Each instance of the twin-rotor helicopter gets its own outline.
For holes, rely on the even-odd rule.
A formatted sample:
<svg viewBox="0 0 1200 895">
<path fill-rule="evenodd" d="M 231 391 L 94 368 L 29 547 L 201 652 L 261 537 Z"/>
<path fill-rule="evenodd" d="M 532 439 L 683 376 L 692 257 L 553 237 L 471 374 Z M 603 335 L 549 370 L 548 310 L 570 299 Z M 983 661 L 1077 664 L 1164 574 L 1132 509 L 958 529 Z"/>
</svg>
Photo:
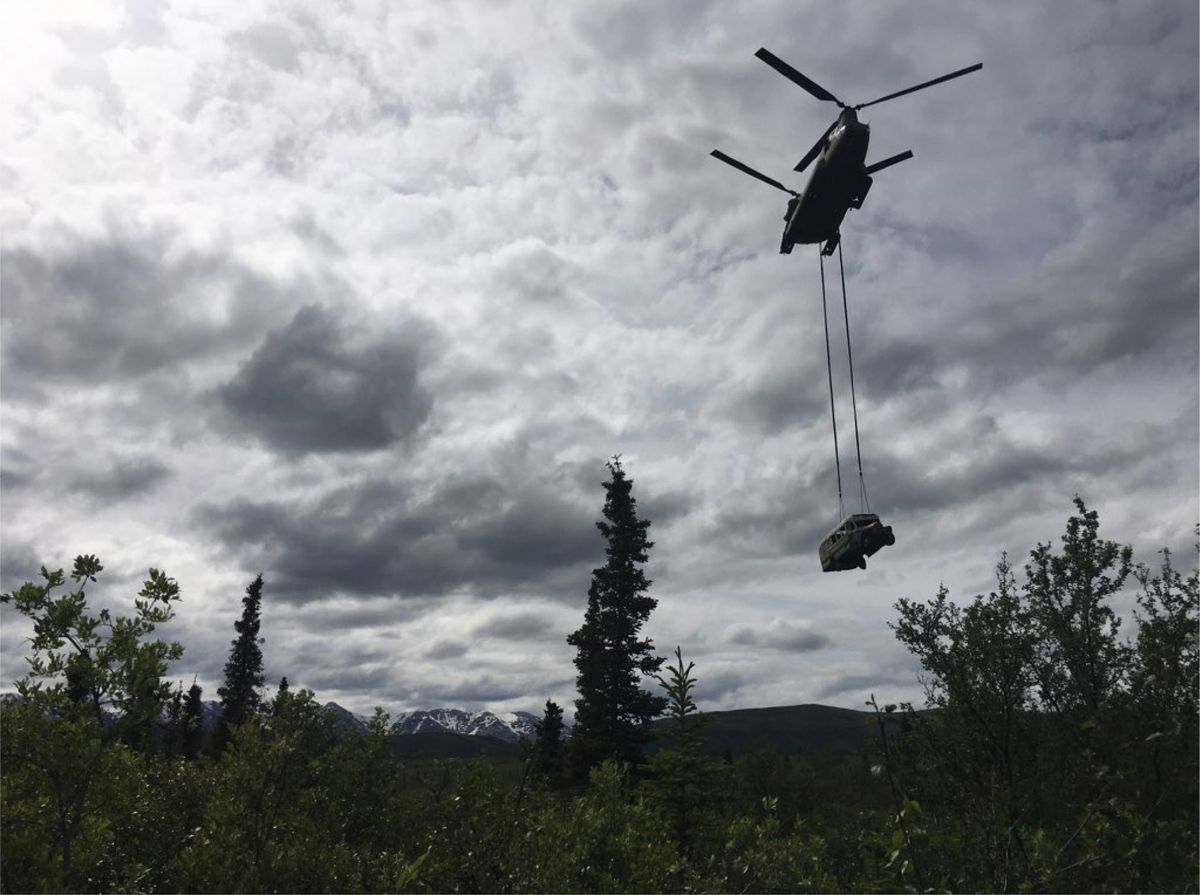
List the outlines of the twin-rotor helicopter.
<svg viewBox="0 0 1200 895">
<path fill-rule="evenodd" d="M 849 208 L 860 208 L 872 184 L 872 174 L 912 157 L 911 149 L 869 165 L 865 162 L 870 136 L 870 126 L 858 120 L 858 110 L 927 88 L 981 69 L 979 63 L 868 102 L 850 106 L 767 50 L 760 47 L 755 56 L 820 100 L 836 103 L 842 111 L 795 167 L 795 171 L 802 172 L 812 164 L 812 170 L 802 194 L 797 192 L 719 150 L 713 150 L 711 155 L 743 172 L 793 196 L 788 202 L 780 253 L 789 254 L 795 244 L 823 243 L 822 254 L 828 256 L 834 251 L 840 238 L 840 226 Z"/>
<path fill-rule="evenodd" d="M 846 344 L 862 512 L 845 515 L 838 438 L 823 258 L 838 249 L 841 224 L 849 208 L 860 208 L 873 182 L 871 175 L 914 156 L 910 150 L 868 165 L 866 159 L 871 128 L 857 118 L 860 110 L 982 69 L 980 63 L 852 107 L 766 49 L 758 49 L 756 56 L 819 100 L 834 102 L 842 111 L 793 169 L 803 173 L 811 164 L 812 169 L 802 194 L 716 149 L 712 156 L 755 178 L 789 194 L 780 252 L 789 255 L 796 244 L 821 244 L 821 292 L 830 394 L 830 405 L 839 506 L 843 520 L 821 540 L 818 551 L 822 569 L 827 572 L 866 568 L 866 559 L 896 541 L 892 526 L 885 526 L 867 504 L 859 435 L 850 340 L 849 312 L 845 292 L 845 275 L 839 250 L 843 307 L 846 325 Z"/>
</svg>

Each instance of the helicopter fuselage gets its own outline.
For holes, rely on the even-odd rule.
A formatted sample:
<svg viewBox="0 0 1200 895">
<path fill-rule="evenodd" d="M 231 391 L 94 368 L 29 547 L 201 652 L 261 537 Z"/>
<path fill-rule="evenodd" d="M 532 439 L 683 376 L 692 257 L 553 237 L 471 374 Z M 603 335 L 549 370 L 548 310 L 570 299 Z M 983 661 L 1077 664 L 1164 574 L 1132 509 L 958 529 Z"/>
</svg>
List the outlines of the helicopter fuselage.
<svg viewBox="0 0 1200 895">
<path fill-rule="evenodd" d="M 780 252 L 789 253 L 793 244 L 810 244 L 835 240 L 848 208 L 859 208 L 873 179 L 866 173 L 865 161 L 869 143 L 870 131 L 869 125 L 859 122 L 850 110 L 846 110 L 830 134 L 822 151 L 814 162 L 808 181 L 801 195 L 789 201 Z"/>
</svg>

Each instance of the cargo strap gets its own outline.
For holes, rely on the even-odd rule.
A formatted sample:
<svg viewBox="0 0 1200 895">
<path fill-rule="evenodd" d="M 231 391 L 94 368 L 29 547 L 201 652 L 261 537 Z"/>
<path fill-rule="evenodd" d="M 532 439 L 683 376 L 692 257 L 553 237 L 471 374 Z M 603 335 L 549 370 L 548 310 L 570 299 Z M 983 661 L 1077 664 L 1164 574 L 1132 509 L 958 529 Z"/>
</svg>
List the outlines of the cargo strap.
<svg viewBox="0 0 1200 895">
<path fill-rule="evenodd" d="M 869 512 L 869 505 L 863 472 L 861 456 L 861 446 L 857 414 L 854 372 L 842 250 L 839 240 L 838 249 L 839 265 L 846 336 L 846 343 L 853 415 L 860 502 L 861 512 Z M 845 518 L 843 492 L 840 468 L 840 458 L 837 431 L 828 319 L 823 254 L 820 259 L 823 315 L 824 319 L 828 377 L 838 491 L 839 518 Z"/>
<path fill-rule="evenodd" d="M 823 257 L 823 252 L 820 257 L 822 304 L 824 322 L 830 402 L 837 481 L 839 512 L 839 521 L 845 517 L 838 441 L 832 372 L 828 317 L 827 311 L 826 290 Z"/>
</svg>

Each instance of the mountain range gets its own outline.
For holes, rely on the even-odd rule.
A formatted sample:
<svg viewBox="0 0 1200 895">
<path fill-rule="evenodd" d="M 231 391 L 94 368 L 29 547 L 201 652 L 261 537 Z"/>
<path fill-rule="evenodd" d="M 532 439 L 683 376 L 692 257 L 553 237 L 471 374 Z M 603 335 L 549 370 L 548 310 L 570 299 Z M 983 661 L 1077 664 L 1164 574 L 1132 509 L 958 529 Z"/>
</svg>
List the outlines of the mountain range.
<svg viewBox="0 0 1200 895">
<path fill-rule="evenodd" d="M 496 715 L 489 711 L 471 712 L 455 709 L 440 708 L 430 710 L 399 713 L 392 718 L 392 734 L 398 736 L 409 736 L 421 734 L 452 734 L 462 736 L 480 736 L 491 737 L 512 745 L 518 744 L 522 736 L 532 739 L 536 739 L 535 724 L 539 719 L 531 713 L 521 711 Z M 329 702 L 322 708 L 339 728 L 366 730 L 367 719 L 348 710 L 334 702 Z"/>
<path fill-rule="evenodd" d="M 702 735 L 705 751 L 713 755 L 854 753 L 867 749 L 874 714 L 843 708 L 811 704 L 706 712 Z M 539 719 L 529 712 L 496 713 L 440 708 L 396 714 L 392 719 L 392 749 L 398 756 L 412 758 L 458 758 L 520 756 L 520 738 L 536 739 L 535 724 Z M 366 731 L 367 719 L 331 701 L 323 706 L 327 718 L 338 730 Z M 671 719 L 661 719 L 651 725 L 654 737 L 649 746 L 650 753 L 670 742 Z M 203 702 L 202 726 L 207 732 L 214 729 L 221 715 L 221 705 L 216 700 Z M 0 701 L 6 702 L 16 698 L 15 694 L 1 694 Z"/>
<path fill-rule="evenodd" d="M 807 703 L 802 705 L 705 712 L 702 733 L 704 751 L 712 755 L 768 753 L 785 754 L 840 754 L 862 752 L 868 747 L 874 713 Z M 395 719 L 393 747 L 397 754 L 408 757 L 462 757 L 519 755 L 519 738 L 536 739 L 534 714 L 519 712 L 498 716 L 489 712 L 475 713 L 452 709 L 437 709 L 399 714 Z M 647 751 L 653 752 L 669 743 L 672 721 L 663 718 L 650 725 L 654 736 Z M 365 729 L 366 720 L 332 703 L 328 703 L 325 711 L 338 714 L 358 729 Z"/>
</svg>

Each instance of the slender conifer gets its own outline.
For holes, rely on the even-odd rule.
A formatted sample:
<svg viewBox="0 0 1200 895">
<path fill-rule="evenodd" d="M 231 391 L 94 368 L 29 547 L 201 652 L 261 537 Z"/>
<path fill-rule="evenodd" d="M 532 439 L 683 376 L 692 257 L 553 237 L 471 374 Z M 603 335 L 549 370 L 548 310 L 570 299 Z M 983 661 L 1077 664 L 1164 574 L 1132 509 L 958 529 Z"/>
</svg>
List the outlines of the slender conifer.
<svg viewBox="0 0 1200 895">
<path fill-rule="evenodd" d="M 238 635 L 232 642 L 230 655 L 224 667 L 225 685 L 218 689 L 222 710 L 222 723 L 223 735 L 238 727 L 249 717 L 259 712 L 261 698 L 261 689 L 264 685 L 263 660 L 259 632 L 263 579 L 260 573 L 247 588 L 242 602 L 243 608 L 241 619 L 234 624 Z"/>
<path fill-rule="evenodd" d="M 642 688 L 642 678 L 656 674 L 665 659 L 652 654 L 653 640 L 641 637 L 641 629 L 658 602 L 646 593 L 651 583 L 642 570 L 653 544 L 646 535 L 651 521 L 639 519 L 631 481 L 626 475 L 617 456 L 607 464 L 612 478 L 603 484 L 606 494 L 602 520 L 596 524 L 606 541 L 606 564 L 594 570 L 584 622 L 580 628 L 568 636 L 568 643 L 576 648 L 577 685 L 576 722 L 572 737 L 572 764 L 578 777 L 606 759 L 638 765 L 643 760 L 643 746 L 648 738 L 647 724 L 665 710 L 666 699 Z"/>
</svg>

